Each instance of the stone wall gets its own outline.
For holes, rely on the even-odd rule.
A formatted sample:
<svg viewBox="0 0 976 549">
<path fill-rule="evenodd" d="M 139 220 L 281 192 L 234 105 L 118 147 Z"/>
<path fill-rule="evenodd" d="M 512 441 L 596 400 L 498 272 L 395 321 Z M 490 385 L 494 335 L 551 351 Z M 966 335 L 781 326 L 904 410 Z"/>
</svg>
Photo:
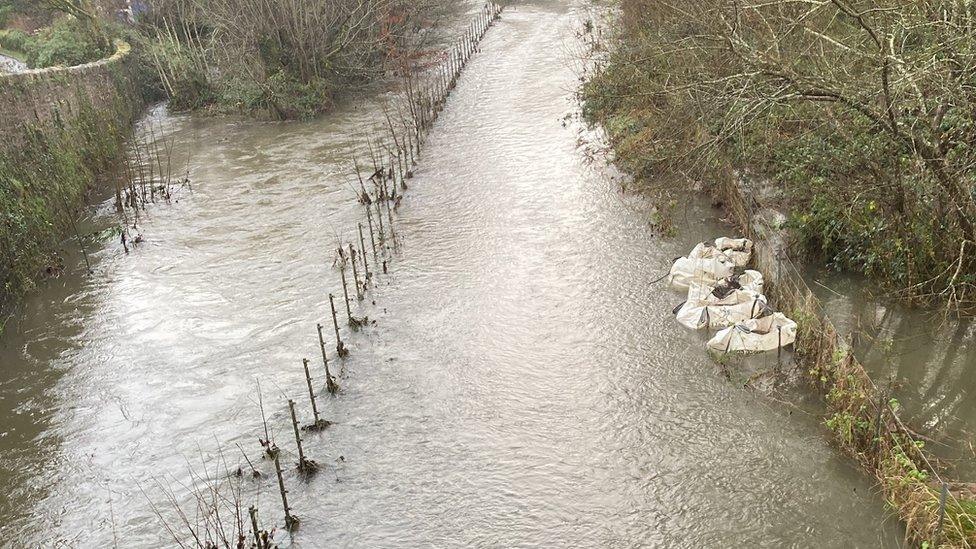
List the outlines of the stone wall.
<svg viewBox="0 0 976 549">
<path fill-rule="evenodd" d="M 25 131 L 55 129 L 69 123 L 86 106 L 114 120 L 132 117 L 139 104 L 135 73 L 136 67 L 131 55 L 131 46 L 118 41 L 115 55 L 102 60 L 72 67 L 56 67 L 32 70 L 20 73 L 0 75 L 0 152 L 9 151 L 23 141 Z"/>
<path fill-rule="evenodd" d="M 85 206 L 85 197 L 92 186 L 116 170 L 124 154 L 124 145 L 135 117 L 143 105 L 137 60 L 127 44 L 119 42 L 113 56 L 99 61 L 74 67 L 42 69 L 0 76 L 0 334 L 7 319 L 12 317 L 21 296 L 35 287 L 38 281 L 61 272 L 64 267 L 62 251 L 67 245 L 78 246 L 79 242 L 67 243 L 64 238 L 71 233 L 72 223 Z"/>
</svg>

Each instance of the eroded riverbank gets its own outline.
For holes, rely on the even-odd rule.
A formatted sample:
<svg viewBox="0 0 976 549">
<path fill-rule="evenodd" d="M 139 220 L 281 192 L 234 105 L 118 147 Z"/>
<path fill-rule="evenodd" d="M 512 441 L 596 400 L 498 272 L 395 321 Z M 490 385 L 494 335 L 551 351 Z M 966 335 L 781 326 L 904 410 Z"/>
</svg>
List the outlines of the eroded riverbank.
<svg viewBox="0 0 976 549">
<path fill-rule="evenodd" d="M 573 34 L 585 17 L 584 4 L 539 1 L 509 9 L 475 56 L 432 134 L 397 216 L 403 249 L 362 310 L 378 323 L 348 340 L 353 353 L 343 364 L 341 395 L 320 405 L 335 427 L 308 442 L 305 451 L 330 469 L 307 484 L 289 472 L 292 505 L 304 521 L 297 540 L 310 545 L 406 546 L 895 546 L 901 535 L 866 478 L 830 446 L 817 420 L 730 383 L 701 350 L 701 340 L 672 323 L 674 295 L 648 284 L 693 243 L 726 231 L 708 206 L 693 200 L 678 239 L 658 239 L 651 224 L 652 203 L 621 191 L 610 170 L 584 153 L 577 124 L 562 122 L 574 110 Z M 360 218 L 348 162 L 365 148 L 362 129 L 378 124 L 374 105 L 366 103 L 313 123 L 265 124 L 166 116 L 181 155 L 190 155 L 195 192 L 145 221 L 148 241 L 128 258 L 113 242 L 95 253 L 99 276 L 50 289 L 30 300 L 27 315 L 3 342 L 2 402 L 23 422 L 1 439 L 5 480 L 16 493 L 4 510 L 4 538 L 41 545 L 61 538 L 79 544 L 159 545 L 168 542 L 140 486 L 159 504 L 154 479 L 173 485 L 221 447 L 236 464 L 235 442 L 257 457 L 260 426 L 253 381 L 261 379 L 275 436 L 286 442 L 289 428 L 283 397 L 302 398 L 301 356 L 316 357 L 315 323 L 326 319 L 329 292 L 340 293 L 330 267 L 337 234 L 348 238 Z M 268 520 L 280 520 L 272 482 L 248 484 L 248 497 L 259 502 Z"/>
</svg>

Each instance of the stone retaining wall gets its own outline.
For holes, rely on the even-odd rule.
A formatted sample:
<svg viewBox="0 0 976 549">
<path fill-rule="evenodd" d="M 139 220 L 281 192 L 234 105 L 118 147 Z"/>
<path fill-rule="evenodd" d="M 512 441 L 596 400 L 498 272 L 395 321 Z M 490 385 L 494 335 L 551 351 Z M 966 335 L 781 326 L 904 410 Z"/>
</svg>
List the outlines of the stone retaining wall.
<svg viewBox="0 0 976 549">
<path fill-rule="evenodd" d="M 111 57 L 83 65 L 40 69 L 13 74 L 0 75 L 0 152 L 7 151 L 21 143 L 26 132 L 33 128 L 45 130 L 69 123 L 85 106 L 116 120 L 131 118 L 139 104 L 134 65 L 129 44 L 120 41 L 116 45 L 116 53 Z"/>
</svg>

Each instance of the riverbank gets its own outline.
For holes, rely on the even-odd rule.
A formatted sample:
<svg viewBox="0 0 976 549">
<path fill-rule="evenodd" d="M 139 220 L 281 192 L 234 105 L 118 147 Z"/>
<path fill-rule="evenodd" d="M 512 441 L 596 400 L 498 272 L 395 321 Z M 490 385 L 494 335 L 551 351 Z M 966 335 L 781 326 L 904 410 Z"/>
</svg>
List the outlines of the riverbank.
<svg viewBox="0 0 976 549">
<path fill-rule="evenodd" d="M 438 26 L 455 19 L 469 8 L 481 7 L 477 1 L 449 2 L 437 0 L 392 3 L 375 0 L 336 0 L 275 5 L 257 0 L 241 0 L 233 4 L 209 0 L 198 1 L 176 0 L 155 5 L 139 26 L 140 44 L 156 73 L 173 109 L 215 113 L 238 113 L 278 120 L 310 119 L 333 110 L 338 101 L 390 81 L 405 85 L 414 66 L 437 62 L 428 56 L 437 49 Z"/>
<path fill-rule="evenodd" d="M 909 428 L 900 418 L 900 408 L 889 388 L 879 387 L 853 353 L 847 337 L 839 333 L 820 300 L 807 284 L 804 275 L 791 258 L 792 254 L 782 225 L 783 213 L 763 204 L 762 184 L 751 186 L 741 176 L 730 172 L 716 194 L 744 234 L 755 240 L 754 265 L 766 275 L 766 293 L 773 305 L 798 322 L 799 329 L 795 353 L 809 383 L 819 389 L 825 400 L 829 415 L 823 420 L 839 445 L 877 478 L 889 504 L 904 522 L 910 539 L 921 546 L 970 547 L 976 544 L 976 503 L 969 479 L 953 479 L 925 447 L 926 437 Z"/>
<path fill-rule="evenodd" d="M 73 67 L 32 70 L 0 76 L 0 162 L 0 211 L 4 214 L 0 227 L 0 332 L 21 297 L 44 278 L 59 276 L 64 268 L 60 250 L 73 230 L 73 224 L 89 190 L 95 183 L 119 173 L 124 153 L 124 143 L 136 115 L 143 105 L 135 63 L 128 44 L 119 41 L 115 54 L 107 59 Z"/>
<path fill-rule="evenodd" d="M 655 220 L 665 232 L 680 214 L 673 211 L 685 192 L 703 191 L 716 198 L 745 233 L 757 240 L 756 264 L 771 280 L 769 294 L 781 309 L 801 324 L 796 350 L 806 380 L 825 400 L 828 412 L 823 419 L 836 441 L 877 479 L 889 503 L 905 523 L 910 539 L 919 544 L 966 547 L 976 544 L 971 484 L 953 479 L 925 447 L 924 437 L 901 422 L 893 395 L 877 387 L 826 314 L 790 257 L 813 257 L 836 266 L 856 268 L 890 288 L 919 283 L 902 295 L 936 303 L 946 294 L 930 290 L 933 284 L 951 293 L 955 284 L 967 285 L 969 259 L 953 255 L 939 256 L 930 249 L 947 241 L 930 238 L 924 224 L 897 221 L 906 208 L 914 216 L 933 204 L 908 193 L 891 190 L 889 164 L 875 160 L 891 152 L 880 136 L 826 96 L 822 105 L 759 98 L 766 88 L 739 71 L 750 62 L 737 57 L 762 38 L 762 31 L 743 26 L 745 36 L 731 37 L 731 52 L 703 46 L 701 58 L 694 55 L 694 41 L 673 36 L 696 28 L 704 37 L 723 34 L 710 23 L 718 8 L 706 3 L 684 12 L 652 0 L 624 1 L 617 34 L 604 45 L 601 71 L 588 82 L 584 91 L 589 119 L 606 127 L 619 165 L 657 196 L 662 214 Z M 950 241 L 965 228 L 950 220 L 939 237 Z M 859 182 L 864 172 L 883 182 L 865 190 Z M 928 278 L 935 264 L 958 276 Z M 955 310 L 964 310 L 962 291 L 948 304 Z M 770 30 L 783 22 L 783 13 L 773 14 Z M 920 173 L 906 170 L 899 177 L 925 179 Z M 749 19 L 773 4 L 749 8 Z M 810 124 L 817 109 L 824 109 L 819 124 Z M 883 239 L 890 247 L 882 253 L 875 249 Z M 796 82 L 782 85 L 786 94 Z M 816 27 L 819 14 L 807 23 Z M 951 254 L 961 251 L 956 241 Z M 728 56 L 721 63 L 711 57 Z M 796 44 L 781 44 L 786 51 Z"/>
<path fill-rule="evenodd" d="M 947 6 L 944 16 L 935 16 L 918 3 L 904 3 L 893 9 L 874 0 L 858 2 L 863 18 L 844 2 L 824 2 L 805 15 L 781 8 L 789 2 L 774 1 L 745 6 L 741 14 L 721 2 L 703 1 L 686 10 L 663 0 L 624 0 L 613 38 L 605 44 L 608 59 L 599 75 L 587 82 L 588 114 L 603 122 L 617 150 L 619 163 L 661 194 L 664 223 L 688 186 L 711 186 L 728 166 L 766 178 L 783 213 L 797 252 L 834 267 L 863 273 L 890 293 L 913 304 L 946 308 L 948 314 L 976 313 L 976 224 L 976 194 L 972 185 L 976 153 L 968 144 L 975 140 L 969 114 L 972 97 L 960 75 L 970 67 L 954 66 L 949 59 L 976 61 L 955 49 L 971 42 L 967 12 L 959 6 Z M 871 36 L 894 36 L 892 47 L 878 55 L 879 44 Z M 674 177 L 673 185 L 654 185 L 665 177 Z M 723 24 L 729 18 L 740 20 L 741 26 Z"/>
</svg>

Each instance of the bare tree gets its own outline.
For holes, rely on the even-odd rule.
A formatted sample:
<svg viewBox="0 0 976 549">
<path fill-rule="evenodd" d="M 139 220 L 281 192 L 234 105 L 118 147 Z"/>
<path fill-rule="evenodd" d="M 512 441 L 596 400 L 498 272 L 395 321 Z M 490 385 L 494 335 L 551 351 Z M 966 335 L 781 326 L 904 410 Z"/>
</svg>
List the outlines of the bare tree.
<svg viewBox="0 0 976 549">
<path fill-rule="evenodd" d="M 692 170 L 714 165 L 703 161 L 725 153 L 729 145 L 768 132 L 759 139 L 774 140 L 783 127 L 769 127 L 773 112 L 804 132 L 825 129 L 843 137 L 872 136 L 890 152 L 883 166 L 865 169 L 865 175 L 844 179 L 859 188 L 844 188 L 839 180 L 836 188 L 855 194 L 884 185 L 885 206 L 897 220 L 916 219 L 928 214 L 935 223 L 932 230 L 941 234 L 931 271 L 921 259 L 916 278 L 906 282 L 906 293 L 918 298 L 940 297 L 955 306 L 976 306 L 976 286 L 967 274 L 976 271 L 976 199 L 973 191 L 976 157 L 970 146 L 976 135 L 971 113 L 976 112 L 973 78 L 976 73 L 976 56 L 972 51 L 976 29 L 972 1 L 954 0 L 625 0 L 628 30 L 640 46 L 623 53 L 634 71 L 650 73 L 641 89 L 616 89 L 614 93 L 638 96 L 646 108 L 655 109 L 666 122 L 651 139 L 652 162 L 664 167 Z"/>
</svg>

